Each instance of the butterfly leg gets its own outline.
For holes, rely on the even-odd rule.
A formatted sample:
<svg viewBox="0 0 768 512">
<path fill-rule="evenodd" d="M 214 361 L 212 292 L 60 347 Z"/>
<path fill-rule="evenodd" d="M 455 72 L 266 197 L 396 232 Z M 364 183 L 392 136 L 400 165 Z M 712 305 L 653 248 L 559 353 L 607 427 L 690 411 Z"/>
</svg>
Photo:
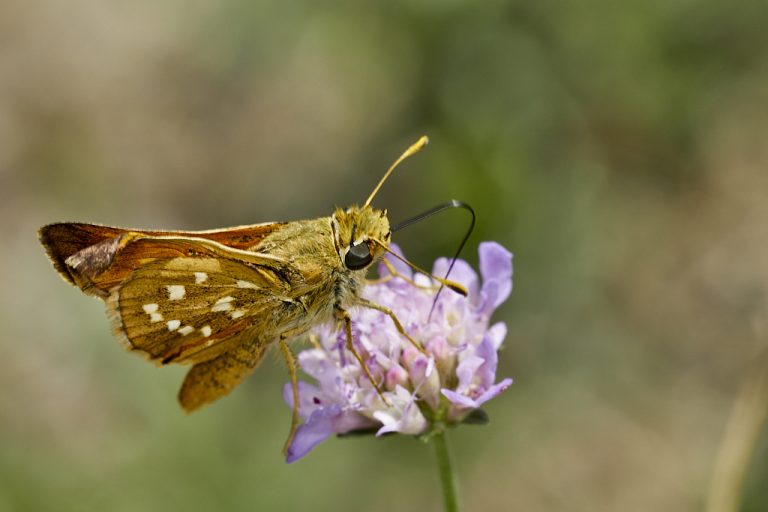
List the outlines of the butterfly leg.
<svg viewBox="0 0 768 512">
<path fill-rule="evenodd" d="M 377 279 L 366 279 L 365 282 L 368 285 L 382 284 L 386 283 L 390 281 L 396 277 L 401 276 L 393 265 L 386 259 L 382 259 L 381 262 L 385 265 L 389 272 L 390 273 Z"/>
<path fill-rule="evenodd" d="M 315 349 L 322 350 L 323 348 L 320 342 L 318 335 L 313 333 L 308 336 L 308 340 Z"/>
<path fill-rule="evenodd" d="M 285 340 L 281 339 L 279 342 L 280 348 L 287 365 L 291 381 L 293 398 L 293 407 L 291 421 L 290 431 L 283 448 L 283 454 L 286 455 L 295 435 L 296 430 L 299 422 L 299 393 L 297 375 L 297 365 L 295 357 Z"/>
<path fill-rule="evenodd" d="M 349 314 L 346 310 L 338 309 L 336 314 L 340 315 L 344 323 L 344 327 L 346 336 L 346 348 L 351 352 L 358 362 L 371 383 L 373 385 L 379 396 L 386 405 L 390 405 L 389 401 L 385 397 L 380 387 L 376 381 L 367 365 L 353 345 L 353 339 L 351 325 L 351 318 Z"/>
<path fill-rule="evenodd" d="M 366 279 L 365 282 L 366 285 L 373 285 L 384 284 L 390 281 L 396 277 L 396 276 L 392 274 L 388 274 L 388 275 L 375 279 Z"/>
<path fill-rule="evenodd" d="M 419 351 L 426 355 L 426 352 L 419 342 L 407 333 L 397 317 L 393 311 L 387 307 L 375 303 L 362 298 L 358 298 L 355 305 L 377 310 L 389 316 L 392 320 L 399 333 L 403 336 Z"/>
<path fill-rule="evenodd" d="M 286 341 L 287 340 L 298 337 L 308 331 L 312 327 L 308 326 L 302 326 L 283 332 L 280 336 L 279 341 L 280 349 L 285 360 L 288 369 L 292 387 L 293 405 L 290 430 L 288 437 L 284 443 L 283 454 L 286 455 L 289 447 L 292 442 L 299 424 L 299 394 L 297 374 L 298 365 L 294 355 Z"/>
</svg>

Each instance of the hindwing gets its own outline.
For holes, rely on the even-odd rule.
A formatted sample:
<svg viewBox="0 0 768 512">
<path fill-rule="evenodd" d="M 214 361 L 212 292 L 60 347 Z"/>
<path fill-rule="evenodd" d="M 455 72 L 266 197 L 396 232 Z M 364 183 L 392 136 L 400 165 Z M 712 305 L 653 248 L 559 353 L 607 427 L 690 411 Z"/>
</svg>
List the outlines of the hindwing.
<svg viewBox="0 0 768 512">
<path fill-rule="evenodd" d="M 174 362 L 193 363 L 210 359 L 231 348 L 236 338 L 241 337 L 254 323 L 254 317 L 262 315 L 287 293 L 287 284 L 274 272 L 268 268 L 220 258 L 200 257 L 178 257 L 166 260 L 157 260 L 137 268 L 122 282 L 113 288 L 107 302 L 108 310 L 116 336 L 130 349 L 144 353 L 149 359 L 162 363 Z"/>
</svg>

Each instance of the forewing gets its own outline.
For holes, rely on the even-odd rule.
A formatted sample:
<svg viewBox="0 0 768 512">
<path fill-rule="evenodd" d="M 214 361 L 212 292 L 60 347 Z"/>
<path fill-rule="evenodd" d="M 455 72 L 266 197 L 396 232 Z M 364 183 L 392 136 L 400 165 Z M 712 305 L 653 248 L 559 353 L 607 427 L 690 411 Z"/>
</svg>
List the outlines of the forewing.
<svg viewBox="0 0 768 512">
<path fill-rule="evenodd" d="M 119 257 L 121 252 L 134 241 L 141 239 L 163 238 L 168 239 L 194 239 L 215 243 L 222 247 L 245 251 L 251 250 L 266 237 L 285 224 L 272 222 L 267 223 L 204 231 L 154 231 L 135 230 L 82 223 L 58 223 L 45 226 L 39 230 L 39 238 L 54 266 L 67 281 L 81 288 L 87 293 L 105 297 L 111 285 L 122 276 L 118 273 L 103 275 Z M 132 263 L 131 258 L 124 259 L 124 265 L 117 267 L 123 271 Z M 102 286 L 100 280 L 106 281 Z"/>
<path fill-rule="evenodd" d="M 280 259 L 266 254 L 228 247 L 208 239 L 194 238 L 149 236 L 139 233 L 127 233 L 115 238 L 109 239 L 79 251 L 65 260 L 66 268 L 74 283 L 86 293 L 107 298 L 114 287 L 124 282 L 133 272 L 154 262 L 182 258 L 194 259 L 199 258 L 206 258 L 235 260 L 255 266 L 273 266 L 283 263 Z"/>
<path fill-rule="evenodd" d="M 249 329 L 265 328 L 259 325 L 287 292 L 287 285 L 272 268 L 229 259 L 186 256 L 153 261 L 137 268 L 110 292 L 107 305 L 115 334 L 132 350 L 143 352 L 149 359 L 162 364 L 171 362 L 194 363 L 208 360 L 231 349 L 247 337 Z"/>
</svg>

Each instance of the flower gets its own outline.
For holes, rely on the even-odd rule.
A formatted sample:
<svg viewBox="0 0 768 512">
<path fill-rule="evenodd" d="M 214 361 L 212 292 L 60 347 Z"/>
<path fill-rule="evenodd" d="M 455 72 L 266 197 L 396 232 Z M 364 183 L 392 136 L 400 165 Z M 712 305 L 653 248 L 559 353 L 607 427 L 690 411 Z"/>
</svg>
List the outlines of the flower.
<svg viewBox="0 0 768 512">
<path fill-rule="evenodd" d="M 456 260 L 450 275 L 451 280 L 461 283 L 469 291 L 466 297 L 444 288 L 435 304 L 436 286 L 430 277 L 419 273 L 415 274 L 402 261 L 386 256 L 399 275 L 395 278 L 382 263 L 378 271 L 384 282 L 367 285 L 362 295 L 367 299 L 392 309 L 408 334 L 422 345 L 424 352 L 420 351 L 397 330 L 391 318 L 376 309 L 353 308 L 353 344 L 381 388 L 381 396 L 353 355 L 347 351 L 345 332 L 334 332 L 329 325 L 314 330 L 318 341 L 316 347 L 302 351 L 298 356 L 299 365 L 316 383 L 299 382 L 299 415 L 305 421 L 299 427 L 288 449 L 287 462 L 298 460 L 331 435 L 376 428 L 376 436 L 391 432 L 418 436 L 428 434 L 435 425 L 453 425 L 462 421 L 470 412 L 511 386 L 512 380 L 507 377 L 496 384 L 497 354 L 506 334 L 506 326 L 502 321 L 489 326 L 491 313 L 512 293 L 512 254 L 496 242 L 484 242 L 479 245 L 481 284 L 475 271 L 464 260 Z M 447 258 L 435 261 L 433 275 L 445 275 L 451 263 Z M 283 394 L 287 404 L 293 408 L 292 386 L 287 383 Z"/>
</svg>

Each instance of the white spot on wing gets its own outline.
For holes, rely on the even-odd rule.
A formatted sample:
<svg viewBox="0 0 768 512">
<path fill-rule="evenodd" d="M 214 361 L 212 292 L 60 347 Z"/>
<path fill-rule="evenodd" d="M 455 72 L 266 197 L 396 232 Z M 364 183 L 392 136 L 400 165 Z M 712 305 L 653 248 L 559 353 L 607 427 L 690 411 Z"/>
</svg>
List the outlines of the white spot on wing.
<svg viewBox="0 0 768 512">
<path fill-rule="evenodd" d="M 173 331 L 179 328 L 180 324 L 181 324 L 180 320 L 174 319 L 175 320 L 170 320 L 167 322 L 167 326 L 169 331 Z"/>
<path fill-rule="evenodd" d="M 259 287 L 255 284 L 249 281 L 243 280 L 238 280 L 236 284 L 237 288 L 250 288 L 255 289 Z"/>
<path fill-rule="evenodd" d="M 208 274 L 204 272 L 196 272 L 194 273 L 195 277 L 195 282 L 196 284 L 200 284 L 204 282 L 208 279 Z"/>
<path fill-rule="evenodd" d="M 157 303 L 151 303 L 145 304 L 142 307 L 143 311 L 150 316 L 150 321 L 153 323 L 163 321 L 163 316 L 158 311 L 159 307 Z"/>
<path fill-rule="evenodd" d="M 214 312 L 218 312 L 227 311 L 232 309 L 232 305 L 231 303 L 235 298 L 231 296 L 225 296 L 217 301 L 214 305 L 211 310 Z"/>
<path fill-rule="evenodd" d="M 212 331 L 211 327 L 208 324 L 200 329 L 201 334 L 205 337 L 207 337 L 211 335 Z"/>
<path fill-rule="evenodd" d="M 243 310 L 239 310 L 239 309 L 231 312 L 230 315 L 232 319 L 236 319 L 242 317 L 245 313 L 245 311 Z"/>
<path fill-rule="evenodd" d="M 184 285 L 167 285 L 166 287 L 168 291 L 169 296 L 169 300 L 177 300 L 182 299 L 185 295 L 186 291 Z"/>
<path fill-rule="evenodd" d="M 188 325 L 187 325 L 178 330 L 178 331 L 181 335 L 185 336 L 189 334 L 194 331 L 194 328 Z"/>
</svg>

